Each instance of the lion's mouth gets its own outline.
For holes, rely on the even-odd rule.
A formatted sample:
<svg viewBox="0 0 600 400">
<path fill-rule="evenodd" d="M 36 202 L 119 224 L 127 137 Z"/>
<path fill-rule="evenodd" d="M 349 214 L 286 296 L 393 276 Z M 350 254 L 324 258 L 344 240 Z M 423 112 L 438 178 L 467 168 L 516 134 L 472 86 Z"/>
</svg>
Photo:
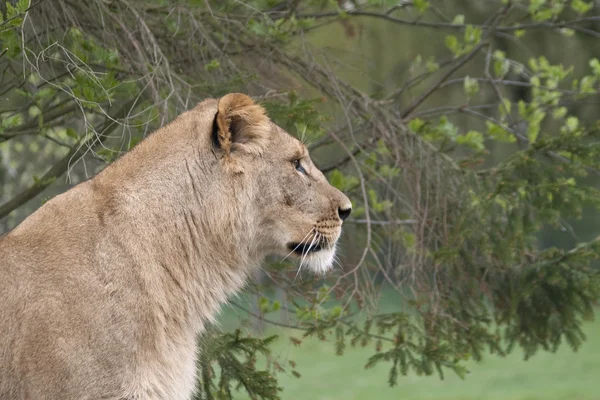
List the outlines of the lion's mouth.
<svg viewBox="0 0 600 400">
<path fill-rule="evenodd" d="M 316 253 L 324 248 L 321 243 L 291 243 L 287 245 L 291 251 L 300 256 L 310 253 Z"/>
</svg>

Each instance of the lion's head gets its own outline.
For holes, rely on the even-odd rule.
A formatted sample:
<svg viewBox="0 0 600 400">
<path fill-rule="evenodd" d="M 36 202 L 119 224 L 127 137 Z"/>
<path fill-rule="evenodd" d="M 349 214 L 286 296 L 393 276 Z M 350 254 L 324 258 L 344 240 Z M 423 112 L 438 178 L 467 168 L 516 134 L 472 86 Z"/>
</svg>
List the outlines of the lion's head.
<svg viewBox="0 0 600 400">
<path fill-rule="evenodd" d="M 229 94 L 218 100 L 218 111 L 215 117 L 213 137 L 216 155 L 225 163 L 230 174 L 243 174 L 250 187 L 245 189 L 252 208 L 256 213 L 252 218 L 260 233 L 258 240 L 261 251 L 287 256 L 294 255 L 301 259 L 300 268 L 304 263 L 313 271 L 319 273 L 327 271 L 333 264 L 337 241 L 340 236 L 343 222 L 351 213 L 351 202 L 342 192 L 330 185 L 321 171 L 314 165 L 304 144 L 270 121 L 262 107 L 254 103 L 248 96 L 241 94 Z"/>
</svg>

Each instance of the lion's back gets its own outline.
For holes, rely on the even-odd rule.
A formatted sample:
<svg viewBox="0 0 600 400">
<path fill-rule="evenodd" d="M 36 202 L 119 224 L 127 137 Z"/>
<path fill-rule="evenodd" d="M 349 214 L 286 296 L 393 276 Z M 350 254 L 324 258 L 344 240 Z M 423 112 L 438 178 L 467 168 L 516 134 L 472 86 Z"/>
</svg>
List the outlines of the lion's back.
<svg viewBox="0 0 600 400">
<path fill-rule="evenodd" d="M 0 238 L 0 322 L 0 374 L 0 398 L 20 399 L 25 397 L 25 383 L 23 379 L 18 379 L 25 373 L 21 359 L 24 348 L 23 334 L 27 331 L 27 305 L 31 283 L 27 264 L 10 238 L 6 235 Z"/>
<path fill-rule="evenodd" d="M 121 383 L 127 371 L 127 362 L 133 358 L 131 327 L 126 311 L 115 302 L 122 293 L 113 288 L 107 289 L 107 283 L 112 279 L 98 267 L 94 249 L 97 243 L 97 227 L 90 216 L 79 214 L 71 219 L 68 207 L 55 202 L 48 207 L 44 207 L 33 214 L 12 232 L 0 237 L 0 339 L 0 399 L 51 398 L 73 399 L 89 396 L 93 397 L 121 398 L 126 390 Z M 123 334 L 119 337 L 114 331 L 119 329 Z"/>
</svg>

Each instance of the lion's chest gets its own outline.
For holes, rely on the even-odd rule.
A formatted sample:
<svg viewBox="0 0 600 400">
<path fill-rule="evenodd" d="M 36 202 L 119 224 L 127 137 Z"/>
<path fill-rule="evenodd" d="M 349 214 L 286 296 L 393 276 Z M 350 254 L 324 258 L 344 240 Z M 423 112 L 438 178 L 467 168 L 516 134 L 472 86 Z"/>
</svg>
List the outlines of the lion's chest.
<svg viewBox="0 0 600 400">
<path fill-rule="evenodd" d="M 178 346 L 171 345 L 163 348 L 161 354 L 150 361 L 141 365 L 137 374 L 137 383 L 134 389 L 133 399 L 190 400 L 196 388 L 197 379 L 196 376 L 196 347 L 194 341 L 190 340 L 189 342 Z"/>
</svg>

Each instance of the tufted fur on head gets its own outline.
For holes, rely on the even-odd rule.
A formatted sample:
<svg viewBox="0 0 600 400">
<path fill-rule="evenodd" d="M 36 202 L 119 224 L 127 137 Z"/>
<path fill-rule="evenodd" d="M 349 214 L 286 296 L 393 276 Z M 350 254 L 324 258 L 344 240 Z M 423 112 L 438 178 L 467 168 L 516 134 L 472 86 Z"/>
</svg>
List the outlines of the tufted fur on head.
<svg viewBox="0 0 600 400">
<path fill-rule="evenodd" d="M 249 275 L 268 254 L 294 255 L 313 272 L 323 273 L 331 267 L 343 219 L 349 214 L 351 205 L 347 197 L 330 185 L 311 161 L 305 146 L 268 119 L 263 109 L 244 94 L 229 94 L 218 100 L 207 99 L 152 134 L 95 177 L 50 200 L 0 240 L 0 399 L 23 400 L 135 399 L 188 400 L 195 388 L 196 337 L 230 295 L 240 289 Z"/>
</svg>

